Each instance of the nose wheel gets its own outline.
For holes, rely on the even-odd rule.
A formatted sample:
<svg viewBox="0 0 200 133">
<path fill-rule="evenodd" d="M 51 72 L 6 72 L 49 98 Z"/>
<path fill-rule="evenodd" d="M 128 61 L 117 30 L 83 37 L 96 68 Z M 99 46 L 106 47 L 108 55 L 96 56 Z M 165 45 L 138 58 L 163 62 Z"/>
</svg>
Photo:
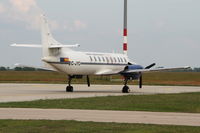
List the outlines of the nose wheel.
<svg viewBox="0 0 200 133">
<path fill-rule="evenodd" d="M 122 92 L 125 93 L 130 93 L 130 88 L 129 87 L 125 85 L 122 89 Z"/>
</svg>

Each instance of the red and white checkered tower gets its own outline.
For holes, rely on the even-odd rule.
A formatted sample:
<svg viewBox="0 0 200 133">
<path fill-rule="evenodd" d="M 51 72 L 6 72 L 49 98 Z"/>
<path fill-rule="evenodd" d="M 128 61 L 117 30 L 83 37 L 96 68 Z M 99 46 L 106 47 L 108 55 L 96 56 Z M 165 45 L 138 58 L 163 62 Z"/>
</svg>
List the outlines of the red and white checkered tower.
<svg viewBox="0 0 200 133">
<path fill-rule="evenodd" d="M 123 46 L 123 51 L 125 55 L 127 55 L 128 45 L 128 36 L 127 38 L 128 34 L 127 23 L 127 0 L 124 0 L 124 32 L 123 30 L 124 34 L 123 32 L 124 39 Z"/>
</svg>

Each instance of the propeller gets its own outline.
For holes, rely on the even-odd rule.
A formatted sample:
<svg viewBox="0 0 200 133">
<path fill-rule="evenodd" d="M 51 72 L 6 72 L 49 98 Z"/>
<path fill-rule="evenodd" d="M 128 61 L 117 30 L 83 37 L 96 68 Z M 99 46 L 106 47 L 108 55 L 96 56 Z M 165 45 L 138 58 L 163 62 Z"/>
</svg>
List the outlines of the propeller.
<svg viewBox="0 0 200 133">
<path fill-rule="evenodd" d="M 139 74 L 140 74 L 139 81 L 139 88 L 142 88 L 143 83 L 143 79 L 141 71 Z M 156 63 L 154 63 L 150 65 L 146 67 L 145 68 L 145 69 L 149 69 L 156 65 Z"/>
<path fill-rule="evenodd" d="M 154 63 L 150 65 L 146 67 L 145 68 L 145 69 L 149 69 L 156 65 L 156 63 Z"/>
</svg>

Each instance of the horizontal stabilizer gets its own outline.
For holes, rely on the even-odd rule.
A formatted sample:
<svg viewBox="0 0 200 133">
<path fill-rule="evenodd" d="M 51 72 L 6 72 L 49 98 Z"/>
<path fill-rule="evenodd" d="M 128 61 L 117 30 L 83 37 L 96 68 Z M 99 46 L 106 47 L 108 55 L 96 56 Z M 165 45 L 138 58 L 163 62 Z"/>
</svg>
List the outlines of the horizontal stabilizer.
<svg viewBox="0 0 200 133">
<path fill-rule="evenodd" d="M 42 67 L 38 67 L 25 65 L 19 64 L 17 64 L 19 63 L 15 64 L 15 67 L 27 68 L 31 68 L 36 69 L 48 71 L 57 71 L 55 70 L 50 68 Z"/>
<path fill-rule="evenodd" d="M 80 45 L 78 44 L 74 44 L 76 45 L 53 45 L 49 46 L 50 49 L 57 48 L 73 48 L 80 47 Z"/>
<path fill-rule="evenodd" d="M 42 45 L 38 44 L 12 44 L 9 46 L 18 47 L 23 47 L 36 48 L 42 48 Z M 80 44 L 70 45 L 65 45 L 60 44 L 56 45 L 52 45 L 48 47 L 51 49 L 58 48 L 73 48 L 80 47 Z"/>
<path fill-rule="evenodd" d="M 24 47 L 37 48 L 42 48 L 42 45 L 38 44 L 12 44 L 9 46 L 18 47 Z"/>
</svg>

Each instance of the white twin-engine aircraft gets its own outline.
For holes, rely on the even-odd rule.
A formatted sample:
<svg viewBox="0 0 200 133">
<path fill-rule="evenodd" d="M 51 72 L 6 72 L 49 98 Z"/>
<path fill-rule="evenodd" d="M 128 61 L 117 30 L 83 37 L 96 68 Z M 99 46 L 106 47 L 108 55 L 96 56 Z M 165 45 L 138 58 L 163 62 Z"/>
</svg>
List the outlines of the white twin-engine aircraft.
<svg viewBox="0 0 200 133">
<path fill-rule="evenodd" d="M 124 86 L 122 90 L 123 93 L 127 93 L 131 92 L 127 84 L 129 80 L 139 80 L 139 87 L 142 88 L 142 73 L 152 71 L 160 71 L 180 69 L 185 69 L 189 67 L 169 68 L 162 68 L 152 69 L 152 67 L 156 65 L 154 63 L 146 67 L 142 67 L 142 66 L 130 61 L 127 55 L 127 0 L 124 0 L 124 36 L 123 53 L 110 53 L 88 52 L 75 51 L 70 48 L 79 47 L 79 44 L 71 45 L 64 45 L 55 40 L 52 35 L 50 31 L 48 26 L 48 22 L 44 15 L 41 15 L 41 19 L 42 45 L 24 44 L 13 44 L 10 46 L 27 47 L 41 47 L 43 50 L 43 56 L 42 60 L 44 63 L 45 69 L 56 71 L 64 73 L 69 77 L 68 81 L 68 85 L 66 89 L 67 92 L 73 92 L 73 87 L 71 86 L 71 82 L 73 78 L 81 78 L 86 75 L 87 80 L 88 88 L 90 85 L 89 75 L 122 75 L 124 78 Z"/>
</svg>

